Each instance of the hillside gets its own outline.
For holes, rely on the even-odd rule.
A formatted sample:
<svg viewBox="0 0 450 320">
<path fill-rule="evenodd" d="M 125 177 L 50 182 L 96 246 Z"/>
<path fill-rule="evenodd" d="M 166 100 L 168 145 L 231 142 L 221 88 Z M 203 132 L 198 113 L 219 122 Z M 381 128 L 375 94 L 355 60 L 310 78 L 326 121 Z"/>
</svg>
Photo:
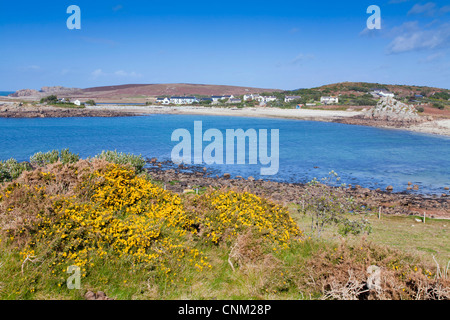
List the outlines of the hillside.
<svg viewBox="0 0 450 320">
<path fill-rule="evenodd" d="M 373 89 L 383 89 L 391 92 L 402 98 L 416 95 L 431 96 L 437 93 L 445 92 L 450 95 L 450 90 L 445 89 L 441 88 L 422 86 L 396 85 L 383 84 L 377 83 L 355 82 L 341 82 L 343 83 L 338 83 L 326 85 L 319 87 L 313 89 L 319 90 L 325 93 L 329 93 L 334 95 L 343 94 L 348 94 L 363 95 L 369 92 Z"/>
<path fill-rule="evenodd" d="M 397 85 L 392 85 L 375 83 L 357 82 L 342 82 L 313 88 L 292 90 L 279 93 L 275 93 L 275 95 L 299 95 L 303 98 L 298 101 L 301 103 L 308 103 L 319 101 L 321 96 L 334 96 L 339 97 L 339 104 L 335 106 L 325 106 L 325 108 L 339 108 L 343 106 L 363 107 L 376 105 L 380 97 L 370 93 L 377 89 L 393 93 L 396 99 L 407 104 L 416 106 L 421 114 L 433 116 L 449 118 L 450 114 L 450 90 L 441 88 L 421 86 Z"/>
<path fill-rule="evenodd" d="M 219 95 L 240 95 L 248 93 L 257 93 L 279 91 L 278 89 L 258 88 L 234 86 L 223 85 L 191 84 L 176 83 L 172 84 L 132 84 L 112 86 L 107 86 L 78 89 L 60 87 L 42 88 L 41 91 L 26 89 L 20 90 L 10 96 L 31 99 L 41 98 L 51 94 L 55 94 L 60 98 L 73 98 L 83 100 L 90 99 L 94 99 L 98 102 L 106 101 L 143 102 L 159 96 L 196 95 L 202 96 Z"/>
</svg>

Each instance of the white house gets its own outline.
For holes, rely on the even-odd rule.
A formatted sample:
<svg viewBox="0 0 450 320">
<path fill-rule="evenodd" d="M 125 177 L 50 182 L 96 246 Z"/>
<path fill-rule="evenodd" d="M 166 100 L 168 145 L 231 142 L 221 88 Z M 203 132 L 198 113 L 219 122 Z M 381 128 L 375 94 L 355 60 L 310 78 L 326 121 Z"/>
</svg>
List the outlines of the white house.
<svg viewBox="0 0 450 320">
<path fill-rule="evenodd" d="M 222 96 L 211 96 L 212 102 L 218 102 L 223 99 L 225 98 Z"/>
<path fill-rule="evenodd" d="M 232 95 L 213 95 L 215 96 L 211 96 L 212 102 L 219 102 L 221 100 L 228 100 L 234 98 L 234 96 Z"/>
<path fill-rule="evenodd" d="M 328 96 L 322 96 L 320 100 L 321 103 L 326 104 L 337 104 L 339 100 L 338 97 Z"/>
<path fill-rule="evenodd" d="M 170 103 L 177 104 L 192 104 L 195 102 L 199 102 L 199 101 L 196 97 L 190 96 L 174 96 L 170 98 Z"/>
<path fill-rule="evenodd" d="M 156 99 L 156 103 L 163 104 L 168 105 L 166 104 L 170 104 L 170 99 L 166 97 L 162 98 L 158 98 Z"/>
<path fill-rule="evenodd" d="M 227 102 L 227 103 L 234 104 L 240 103 L 242 102 L 241 99 L 235 98 L 230 98 Z"/>
<path fill-rule="evenodd" d="M 395 94 L 388 91 L 384 89 L 372 89 L 372 91 L 370 93 L 372 96 L 377 97 L 377 96 L 382 97 L 394 97 L 395 95 Z"/>
<path fill-rule="evenodd" d="M 396 94 L 386 91 L 382 91 L 378 93 L 379 96 L 384 97 L 394 97 L 395 95 Z"/>
<path fill-rule="evenodd" d="M 290 102 L 296 100 L 301 99 L 301 96 L 285 96 L 284 102 L 287 103 L 285 102 Z"/>
<path fill-rule="evenodd" d="M 258 94 L 245 94 L 243 97 L 244 102 L 245 101 L 252 100 L 256 100 L 261 96 Z"/>
<path fill-rule="evenodd" d="M 81 104 L 82 103 L 78 100 L 75 100 L 74 103 L 75 105 L 80 106 Z"/>
<path fill-rule="evenodd" d="M 278 99 L 274 96 L 260 96 L 255 100 L 257 100 L 261 103 L 265 103 L 273 101 L 275 101 Z"/>
</svg>

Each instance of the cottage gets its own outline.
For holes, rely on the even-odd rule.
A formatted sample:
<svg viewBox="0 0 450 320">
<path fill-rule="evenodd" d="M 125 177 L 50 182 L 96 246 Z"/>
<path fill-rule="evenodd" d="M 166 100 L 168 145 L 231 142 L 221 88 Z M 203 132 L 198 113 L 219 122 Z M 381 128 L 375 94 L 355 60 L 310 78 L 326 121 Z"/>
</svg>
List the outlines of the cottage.
<svg viewBox="0 0 450 320">
<path fill-rule="evenodd" d="M 231 98 L 226 102 L 232 104 L 237 104 L 242 102 L 241 99 L 235 98 Z"/>
<path fill-rule="evenodd" d="M 285 96 L 284 101 L 285 103 L 300 99 L 301 99 L 301 96 Z"/>
<path fill-rule="evenodd" d="M 394 97 L 395 95 L 395 94 L 388 91 L 382 90 L 384 91 L 379 92 L 378 95 L 382 97 Z"/>
<path fill-rule="evenodd" d="M 170 104 L 170 99 L 166 97 L 162 98 L 158 98 L 156 99 L 156 103 L 161 104 L 167 105 Z"/>
<path fill-rule="evenodd" d="M 79 100 L 75 100 L 74 103 L 75 105 L 80 106 L 81 106 L 81 101 Z"/>
<path fill-rule="evenodd" d="M 170 98 L 170 103 L 177 104 L 192 104 L 195 102 L 199 102 L 199 101 L 196 97 L 190 96 L 174 96 Z"/>
<path fill-rule="evenodd" d="M 379 89 L 375 88 L 371 90 L 370 94 L 375 97 L 393 97 L 395 96 L 394 93 L 392 93 L 388 91 L 385 89 Z"/>
<path fill-rule="evenodd" d="M 258 94 L 245 94 L 243 97 L 244 102 L 245 101 L 252 100 L 256 100 L 261 96 Z"/>
<path fill-rule="evenodd" d="M 275 101 L 278 99 L 274 96 L 259 96 L 256 100 L 260 102 L 261 103 L 265 103 L 273 101 Z"/>
<path fill-rule="evenodd" d="M 338 97 L 328 96 L 322 96 L 320 100 L 321 103 L 326 104 L 337 104 L 339 100 Z"/>
<path fill-rule="evenodd" d="M 219 95 L 213 95 L 215 96 L 211 96 L 212 101 L 215 102 L 219 102 L 220 100 L 224 100 L 229 99 L 225 96 L 221 96 L 223 95 L 217 96 Z M 232 96 L 227 96 L 230 97 Z"/>
</svg>

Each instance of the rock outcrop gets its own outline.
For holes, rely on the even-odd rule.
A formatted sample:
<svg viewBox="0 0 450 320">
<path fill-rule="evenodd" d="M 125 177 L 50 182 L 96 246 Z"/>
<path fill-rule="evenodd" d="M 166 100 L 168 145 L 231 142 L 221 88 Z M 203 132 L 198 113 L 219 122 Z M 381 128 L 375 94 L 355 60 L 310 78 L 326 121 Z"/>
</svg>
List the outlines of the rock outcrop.
<svg viewBox="0 0 450 320">
<path fill-rule="evenodd" d="M 41 92 L 43 93 L 50 94 L 66 94 L 75 92 L 80 90 L 82 89 L 76 88 L 69 88 L 61 86 L 53 86 L 51 87 L 45 86 L 41 88 Z"/>
<path fill-rule="evenodd" d="M 422 120 L 414 106 L 405 104 L 391 97 L 383 97 L 374 108 L 368 110 L 364 112 L 363 117 L 365 119 L 384 121 L 405 123 L 409 124 L 414 123 L 421 122 Z"/>
<path fill-rule="evenodd" d="M 32 89 L 23 89 L 16 91 L 16 92 L 9 95 L 9 96 L 14 97 L 24 97 L 39 96 L 40 94 L 40 92 L 36 90 Z"/>
<path fill-rule="evenodd" d="M 51 86 L 53 87 L 43 86 L 40 91 L 33 89 L 22 89 L 15 92 L 9 95 L 11 97 L 36 97 L 34 98 L 44 97 L 50 95 L 56 95 L 60 94 L 65 95 L 73 94 L 81 90 L 82 89 L 76 88 L 69 88 L 61 86 Z"/>
<path fill-rule="evenodd" d="M 112 117 L 133 116 L 137 116 L 138 114 L 133 112 L 129 112 L 110 110 L 95 110 L 84 108 L 65 108 L 31 104 L 33 103 L 12 102 L 0 103 L 0 118 L 42 118 L 46 117 L 51 118 L 58 117 Z"/>
</svg>

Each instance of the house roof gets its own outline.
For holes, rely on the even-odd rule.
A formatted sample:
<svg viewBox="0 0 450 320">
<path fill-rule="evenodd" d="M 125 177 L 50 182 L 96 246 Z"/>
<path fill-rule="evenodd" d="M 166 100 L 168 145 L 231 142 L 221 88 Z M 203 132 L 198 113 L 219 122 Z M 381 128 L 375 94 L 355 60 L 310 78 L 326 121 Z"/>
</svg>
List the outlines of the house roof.
<svg viewBox="0 0 450 320">
<path fill-rule="evenodd" d="M 171 99 L 196 99 L 196 97 L 188 96 L 175 96 L 171 97 Z"/>
</svg>

